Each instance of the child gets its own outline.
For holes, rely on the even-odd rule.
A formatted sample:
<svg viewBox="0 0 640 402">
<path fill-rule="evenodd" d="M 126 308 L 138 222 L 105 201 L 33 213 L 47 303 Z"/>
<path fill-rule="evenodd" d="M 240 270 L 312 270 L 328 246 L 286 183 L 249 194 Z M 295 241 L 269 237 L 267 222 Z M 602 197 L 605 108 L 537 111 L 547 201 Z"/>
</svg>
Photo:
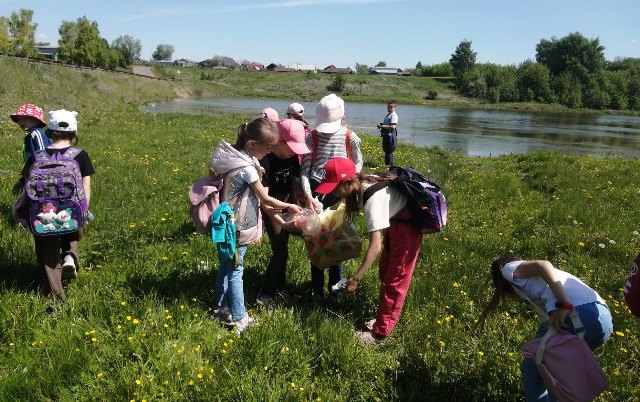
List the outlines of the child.
<svg viewBox="0 0 640 402">
<path fill-rule="evenodd" d="M 585 329 L 584 339 L 592 350 L 602 345 L 613 332 L 612 318 L 608 308 L 599 294 L 573 275 L 555 268 L 548 260 L 524 260 L 511 255 L 503 255 L 492 262 L 491 273 L 495 290 L 492 298 L 483 311 L 475 327 L 481 329 L 488 314 L 494 310 L 505 296 L 522 301 L 524 295 L 542 311 L 548 313 L 547 320 L 541 323 L 535 337 L 542 337 L 551 326 L 559 331 L 568 330 L 575 333 L 572 322 L 568 317 L 569 312 L 575 308 Z M 551 398 L 533 360 L 526 358 L 520 363 L 526 401 L 545 401 Z"/>
<path fill-rule="evenodd" d="M 83 236 L 83 231 L 80 227 L 77 232 L 52 236 L 42 236 L 34 235 L 35 247 L 39 269 L 43 294 L 50 294 L 57 300 L 64 301 L 65 295 L 61 279 L 72 279 L 76 277 L 79 266 L 78 242 Z M 57 153 L 61 155 L 78 142 L 76 112 L 71 112 L 63 109 L 49 112 L 49 124 L 46 134 L 54 142 L 41 152 L 45 152 L 51 156 Z M 86 151 L 81 150 L 74 158 L 79 167 L 86 199 L 86 206 L 89 206 L 91 194 L 91 176 L 96 172 Z M 28 176 L 29 169 L 35 161 L 35 157 L 31 154 L 22 172 L 23 180 Z"/>
<path fill-rule="evenodd" d="M 225 182 L 221 196 L 232 208 L 237 229 L 240 234 L 237 239 L 236 259 L 221 258 L 221 253 L 218 253 L 220 263 L 215 282 L 214 309 L 210 316 L 223 318 L 235 326 L 237 335 L 245 330 L 254 320 L 245 311 L 243 288 L 243 261 L 248 245 L 258 242 L 261 235 L 261 227 L 259 227 L 257 237 L 243 237 L 242 233 L 248 233 L 261 224 L 260 209 L 261 203 L 276 209 L 285 210 L 293 214 L 301 212 L 301 208 L 296 205 L 280 201 L 268 195 L 260 180 L 262 170 L 257 159 L 263 159 L 279 141 L 277 130 L 274 124 L 265 118 L 258 118 L 249 123 L 242 124 L 238 129 L 236 143 L 232 146 L 223 140 L 214 151 L 211 162 L 211 168 L 217 174 L 225 175 Z"/>
<path fill-rule="evenodd" d="M 305 131 L 309 132 L 309 123 L 303 118 L 304 112 L 304 108 L 301 104 L 297 103 L 293 103 L 288 106 L 286 114 L 288 119 L 294 119 L 299 121 L 303 123 Z"/>
<path fill-rule="evenodd" d="M 23 167 L 35 152 L 43 150 L 51 144 L 50 139 L 45 135 L 44 128 L 46 124 L 44 121 L 44 114 L 41 108 L 34 104 L 23 104 L 10 117 L 15 123 L 19 125 L 21 129 L 27 133 L 24 138 L 23 143 Z M 24 186 L 23 181 L 19 179 L 13 186 L 13 190 L 14 194 L 19 194 L 22 190 Z"/>
<path fill-rule="evenodd" d="M 297 120 L 288 119 L 277 122 L 279 141 L 267 156 L 260 161 L 261 165 L 266 170 L 263 179 L 263 185 L 267 188 L 270 196 L 284 202 L 295 202 L 295 193 L 299 185 L 300 167 L 299 156 L 310 152 L 305 141 L 305 132 L 303 123 Z M 257 298 L 258 303 L 268 308 L 273 303 L 273 299 L 276 294 L 286 300 L 289 296 L 282 290 L 285 284 L 286 270 L 288 258 L 288 248 L 289 232 L 281 226 L 268 210 L 262 210 L 267 214 L 264 218 L 265 227 L 270 240 L 272 254 L 265 273 L 262 289 Z"/>
<path fill-rule="evenodd" d="M 307 208 L 319 210 L 318 203 L 314 201 L 315 189 L 324 176 L 324 167 L 327 161 L 334 157 L 349 158 L 353 160 L 357 173 L 361 170 L 363 163 L 359 137 L 342 124 L 345 113 L 344 101 L 333 93 L 321 99 L 315 110 L 315 119 L 316 129 L 307 138 L 307 145 L 312 152 L 302 157 L 301 176 L 302 187 L 306 197 Z M 324 270 L 311 265 L 311 273 L 313 296 L 315 300 L 320 301 L 324 299 Z M 331 299 L 336 300 L 335 293 L 331 292 L 331 287 L 342 279 L 342 265 L 338 264 L 328 268 L 329 272 L 329 279 L 328 288 Z M 322 207 L 326 208 L 335 204 L 340 199 L 330 196 L 325 196 L 322 200 Z"/>
<path fill-rule="evenodd" d="M 271 108 L 266 108 L 261 111 L 261 113 L 260 117 L 265 118 L 270 121 L 274 123 L 276 123 L 281 120 L 280 119 L 278 113 L 275 109 Z"/>
<path fill-rule="evenodd" d="M 346 292 L 353 292 L 365 274 L 373 264 L 378 256 L 382 252 L 379 262 L 379 277 L 381 282 L 378 309 L 376 318 L 368 323 L 370 330 L 355 333 L 362 343 L 369 345 L 390 335 L 399 318 L 407 293 L 422 241 L 422 233 L 411 222 L 411 212 L 405 196 L 392 185 L 375 192 L 362 206 L 362 197 L 365 190 L 375 183 L 393 179 L 388 173 L 370 174 L 358 174 L 354 162 L 348 159 L 337 157 L 328 161 L 324 168 L 326 172 L 324 178 L 315 191 L 321 194 L 330 194 L 344 200 L 346 204 L 345 220 L 352 221 L 360 209 L 364 210 L 364 218 L 369 236 L 369 246 L 356 274 L 347 281 Z"/>
<path fill-rule="evenodd" d="M 385 154 L 385 165 L 390 166 L 394 165 L 393 151 L 395 151 L 397 143 L 397 130 L 398 116 L 396 112 L 397 104 L 396 100 L 390 100 L 387 104 L 387 114 L 384 118 L 383 123 L 376 124 L 381 133 L 383 150 Z"/>
</svg>

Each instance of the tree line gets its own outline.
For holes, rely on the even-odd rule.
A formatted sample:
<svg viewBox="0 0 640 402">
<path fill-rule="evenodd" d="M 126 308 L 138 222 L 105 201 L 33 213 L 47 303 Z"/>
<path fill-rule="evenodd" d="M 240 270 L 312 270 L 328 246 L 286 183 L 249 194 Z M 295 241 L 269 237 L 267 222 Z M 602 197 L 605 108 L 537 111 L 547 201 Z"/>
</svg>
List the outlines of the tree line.
<svg viewBox="0 0 640 402">
<path fill-rule="evenodd" d="M 58 30 L 60 37 L 58 42 L 59 52 L 58 56 L 61 61 L 89 67 L 96 67 L 108 69 L 114 69 L 118 67 L 126 68 L 132 65 L 140 56 L 142 48 L 141 41 L 128 35 L 122 35 L 113 40 L 111 44 L 105 39 L 101 37 L 97 21 L 89 21 L 86 17 L 81 17 L 74 21 L 63 21 Z M 9 17 L 0 16 L 0 53 L 24 57 L 38 58 L 37 45 L 49 45 L 46 43 L 36 43 L 35 35 L 38 24 L 32 21 L 33 10 L 21 8 L 18 12 L 14 11 Z M 172 57 L 174 50 L 173 46 L 165 44 L 159 44 L 152 56 L 156 60 L 167 60 Z"/>
<path fill-rule="evenodd" d="M 456 89 L 463 95 L 492 102 L 535 102 L 557 104 L 576 109 L 582 108 L 620 110 L 640 110 L 640 58 L 622 58 L 611 61 L 604 60 L 604 48 L 597 39 L 589 39 L 577 32 L 561 38 L 542 39 L 537 45 L 535 61 L 527 60 L 516 66 L 510 65 L 504 66 L 488 63 L 476 64 L 476 55 L 471 46 L 472 42 L 465 39 L 457 46 L 448 63 L 427 66 L 417 63 L 415 71 L 418 75 L 448 77 L 453 76 Z"/>
</svg>

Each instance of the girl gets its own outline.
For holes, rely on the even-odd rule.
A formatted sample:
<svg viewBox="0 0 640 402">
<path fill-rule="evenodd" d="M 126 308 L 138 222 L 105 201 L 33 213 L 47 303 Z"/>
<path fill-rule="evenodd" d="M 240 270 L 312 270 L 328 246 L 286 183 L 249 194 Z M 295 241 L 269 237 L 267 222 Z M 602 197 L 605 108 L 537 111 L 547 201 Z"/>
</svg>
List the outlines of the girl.
<svg viewBox="0 0 640 402">
<path fill-rule="evenodd" d="M 260 176 L 263 171 L 257 160 L 264 158 L 279 141 L 278 133 L 274 124 L 265 118 L 258 118 L 249 123 L 242 124 L 238 129 L 236 143 L 232 146 L 223 140 L 214 151 L 211 162 L 211 167 L 215 174 L 224 175 L 225 182 L 221 196 L 221 201 L 226 201 L 232 208 L 238 233 L 235 261 L 224 258 L 218 253 L 220 265 L 216 278 L 213 316 L 223 318 L 235 326 L 238 334 L 245 330 L 253 320 L 247 313 L 244 305 L 243 282 L 243 261 L 248 245 L 257 243 L 261 236 L 261 226 L 260 203 L 276 209 L 285 210 L 293 214 L 301 212 L 301 208 L 296 205 L 280 201 L 268 195 L 267 191 L 260 181 Z"/>
<path fill-rule="evenodd" d="M 286 119 L 276 123 L 279 135 L 279 141 L 265 158 L 261 159 L 260 163 L 265 170 L 265 174 L 263 178 L 263 184 L 268 190 L 268 195 L 285 202 L 295 202 L 295 196 L 299 186 L 300 165 L 299 156 L 310 152 L 305 142 L 305 130 L 301 121 L 290 119 Z M 283 289 L 285 284 L 287 263 L 289 254 L 288 250 L 289 234 L 287 227 L 278 222 L 278 216 L 271 216 L 270 209 L 263 209 L 266 215 L 264 219 L 266 231 L 269 237 L 272 253 L 264 277 L 263 285 L 260 293 L 257 298 L 258 303 L 268 308 L 272 305 L 274 296 L 278 295 L 286 301 L 289 297 Z"/>
<path fill-rule="evenodd" d="M 34 235 L 36 255 L 40 273 L 42 292 L 47 295 L 51 295 L 57 300 L 64 300 L 65 295 L 61 279 L 72 279 L 76 278 L 79 265 L 78 242 L 83 236 L 83 229 L 79 228 L 77 232 L 46 237 Z M 45 133 L 52 140 L 52 144 L 43 150 L 51 156 L 56 153 L 63 154 L 73 145 L 78 143 L 76 112 L 71 112 L 63 109 L 49 112 L 49 125 Z M 74 158 L 79 165 L 87 206 L 90 204 L 91 190 L 91 177 L 95 172 L 89 156 L 83 149 Z M 23 181 L 28 175 L 29 169 L 36 159 L 32 155 L 27 162 L 22 172 Z"/>
<path fill-rule="evenodd" d="M 555 268 L 548 260 L 532 260 L 526 261 L 512 255 L 504 255 L 492 262 L 491 271 L 495 291 L 492 298 L 483 311 L 475 327 L 481 329 L 488 314 L 494 310 L 505 296 L 522 301 L 526 297 L 548 315 L 539 327 L 535 337 L 542 337 L 550 326 L 560 331 L 567 330 L 575 333 L 572 322 L 568 317 L 570 310 L 576 309 L 585 329 L 584 339 L 592 350 L 603 344 L 609 337 L 612 332 L 612 318 L 608 308 L 599 294 L 573 275 Z M 539 401 L 556 400 L 548 392 L 533 360 L 525 358 L 521 364 L 521 369 L 526 401 Z"/>
<path fill-rule="evenodd" d="M 345 112 L 344 101 L 333 93 L 321 99 L 315 110 L 315 121 L 316 127 L 307 138 L 307 144 L 311 152 L 302 158 L 301 173 L 301 180 L 306 199 L 306 206 L 310 209 L 328 208 L 340 200 L 331 196 L 323 196 L 321 207 L 313 197 L 318 194 L 314 190 L 324 175 L 324 167 L 328 160 L 335 157 L 351 158 L 359 173 L 363 164 L 359 137 L 353 133 L 343 123 Z M 311 279 L 314 299 L 319 301 L 324 299 L 324 270 L 311 265 Z M 332 286 L 342 279 L 342 265 L 338 264 L 328 268 L 329 274 L 329 281 L 328 286 L 330 297 L 336 301 L 335 294 L 331 291 Z"/>
<path fill-rule="evenodd" d="M 44 149 L 50 145 L 51 141 L 45 134 L 46 123 L 44 121 L 44 113 L 41 107 L 34 104 L 22 104 L 10 117 L 26 134 L 23 140 L 23 162 L 25 165 L 35 153 Z M 20 179 L 14 184 L 13 189 L 14 194 L 20 193 L 24 186 L 24 182 Z"/>
<path fill-rule="evenodd" d="M 422 241 L 422 233 L 411 222 L 411 212 L 409 208 L 405 208 L 407 201 L 406 197 L 392 185 L 375 192 L 362 207 L 362 197 L 365 190 L 377 182 L 393 179 L 388 173 L 373 175 L 357 174 L 355 164 L 349 159 L 336 157 L 329 160 L 325 165 L 325 177 L 316 189 L 317 193 L 332 195 L 346 201 L 346 220 L 350 222 L 360 209 L 364 209 L 364 217 L 369 235 L 369 245 L 364 258 L 356 274 L 347 281 L 346 292 L 352 292 L 357 288 L 358 284 L 382 251 L 382 255 L 379 262 L 379 278 L 381 282 L 378 309 L 376 318 L 368 323 L 370 331 L 355 333 L 364 344 L 370 344 L 389 336 L 397 322 L 405 300 Z"/>
</svg>

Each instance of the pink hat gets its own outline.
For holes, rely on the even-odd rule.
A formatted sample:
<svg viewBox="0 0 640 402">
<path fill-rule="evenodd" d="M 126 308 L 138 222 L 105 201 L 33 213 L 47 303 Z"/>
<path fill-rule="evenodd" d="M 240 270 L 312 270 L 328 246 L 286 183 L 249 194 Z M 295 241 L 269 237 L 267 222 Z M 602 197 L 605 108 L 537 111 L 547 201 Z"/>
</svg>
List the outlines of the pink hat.
<svg viewBox="0 0 640 402">
<path fill-rule="evenodd" d="M 306 143 L 306 135 L 303 122 L 292 119 L 286 119 L 276 123 L 278 128 L 280 139 L 288 144 L 291 150 L 297 154 L 306 154 L 311 152 Z"/>
<path fill-rule="evenodd" d="M 327 162 L 324 167 L 325 175 L 322 181 L 315 190 L 317 193 L 324 194 L 331 193 L 337 186 L 340 182 L 348 180 L 357 175 L 354 162 L 350 159 L 338 157 L 334 157 Z"/>
<path fill-rule="evenodd" d="M 288 106 L 286 114 L 291 114 L 298 115 L 302 116 L 304 113 L 304 107 L 299 103 L 293 103 Z"/>
<path fill-rule="evenodd" d="M 265 118 L 270 121 L 276 123 L 280 121 L 278 113 L 275 109 L 271 108 L 264 108 L 261 113 L 261 117 Z"/>
<path fill-rule="evenodd" d="M 342 120 L 345 115 L 345 105 L 343 100 L 335 94 L 331 94 L 322 98 L 315 110 L 315 122 L 317 131 L 325 133 L 335 133 L 342 127 Z"/>
<path fill-rule="evenodd" d="M 44 114 L 43 109 L 38 106 L 34 104 L 23 104 L 18 108 L 14 114 L 10 115 L 10 117 L 15 123 L 18 116 L 25 116 L 32 117 L 36 119 L 40 122 L 41 127 L 45 127 L 47 125 L 44 121 Z"/>
</svg>

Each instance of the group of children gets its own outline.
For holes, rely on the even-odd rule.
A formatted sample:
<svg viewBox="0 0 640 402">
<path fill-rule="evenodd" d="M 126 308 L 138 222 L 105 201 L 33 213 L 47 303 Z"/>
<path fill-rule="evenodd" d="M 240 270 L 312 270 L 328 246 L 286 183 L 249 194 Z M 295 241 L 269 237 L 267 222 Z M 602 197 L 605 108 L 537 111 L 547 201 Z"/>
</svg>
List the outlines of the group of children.
<svg viewBox="0 0 640 402">
<path fill-rule="evenodd" d="M 261 239 L 263 221 L 270 240 L 272 253 L 257 302 L 269 308 L 276 298 L 287 299 L 285 284 L 289 235 L 297 229 L 282 218 L 281 213 L 298 214 L 305 208 L 320 211 L 340 201 L 346 203 L 345 220 L 350 223 L 359 213 L 364 216 L 369 244 L 355 274 L 346 281 L 345 291 L 354 292 L 365 274 L 379 257 L 380 290 L 376 317 L 365 324 L 369 330 L 356 333 L 363 344 L 373 344 L 390 335 L 399 318 L 419 253 L 423 235 L 411 221 L 411 212 L 405 196 L 392 185 L 377 191 L 363 204 L 363 192 L 376 183 L 393 179 L 388 173 L 362 174 L 363 160 L 359 137 L 348 128 L 345 122 L 345 103 L 340 97 L 330 94 L 321 99 L 315 110 L 315 129 L 311 130 L 304 116 L 304 106 L 291 103 L 283 120 L 273 108 L 264 109 L 257 119 L 239 126 L 234 145 L 222 140 L 214 150 L 211 161 L 212 174 L 224 176 L 225 184 L 221 193 L 222 203 L 213 217 L 223 231 L 232 226 L 233 243 L 227 253 L 218 252 L 219 265 L 215 281 L 214 304 L 209 316 L 224 321 L 241 333 L 254 321 L 245 308 L 243 284 L 244 260 L 248 247 Z M 585 340 L 592 349 L 602 345 L 613 331 L 611 315 L 604 300 L 581 280 L 543 260 L 523 260 L 510 254 L 494 260 L 491 269 L 495 293 L 475 326 L 481 329 L 487 316 L 506 297 L 528 301 L 546 314 L 536 334 L 540 338 L 550 327 L 576 332 L 568 313 L 576 309 L 585 329 Z M 25 132 L 22 176 L 14 186 L 14 192 L 20 193 L 38 152 L 62 155 L 78 143 L 76 113 L 63 110 L 50 111 L 48 127 L 42 109 L 32 103 L 20 107 L 11 117 Z M 60 300 L 64 299 L 63 279 L 74 279 L 79 265 L 77 245 L 83 234 L 81 227 L 76 233 L 45 237 L 34 235 L 42 291 Z M 325 286 L 324 270 L 311 265 L 312 296 L 316 301 L 324 300 L 326 288 L 330 299 L 337 297 L 332 289 L 342 278 L 342 265 L 328 267 L 329 279 Z M 384 121 L 376 126 L 381 130 L 386 165 L 392 165 L 397 135 L 396 101 L 389 101 Z M 545 400 L 550 397 L 532 359 L 524 359 L 521 368 L 527 400 Z M 89 155 L 82 150 L 73 156 L 79 167 L 88 208 L 91 192 L 90 179 L 94 172 Z M 625 288 L 627 301 L 640 316 L 639 287 L 636 265 Z M 17 202 L 13 218 L 24 221 L 26 203 Z"/>
</svg>

